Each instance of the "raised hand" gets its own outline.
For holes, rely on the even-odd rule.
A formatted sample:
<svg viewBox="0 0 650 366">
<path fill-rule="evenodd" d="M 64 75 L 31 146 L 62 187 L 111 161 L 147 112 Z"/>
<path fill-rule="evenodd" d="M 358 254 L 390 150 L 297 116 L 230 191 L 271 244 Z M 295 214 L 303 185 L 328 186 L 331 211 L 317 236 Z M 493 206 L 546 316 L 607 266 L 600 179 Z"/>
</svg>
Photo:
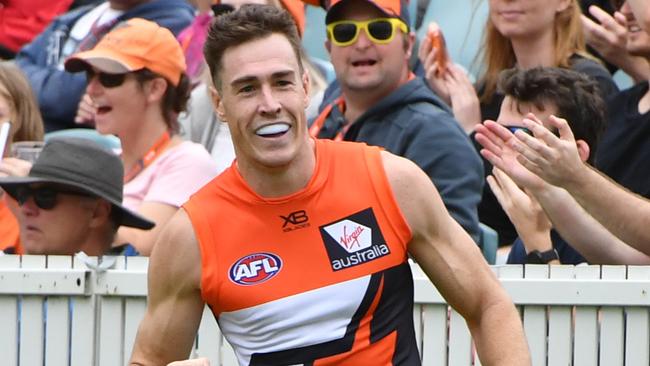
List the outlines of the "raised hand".
<svg viewBox="0 0 650 366">
<path fill-rule="evenodd" d="M 630 75 L 637 83 L 646 80 L 650 77 L 650 66 L 645 58 L 631 55 L 627 50 L 628 26 L 626 16 L 620 12 L 615 12 L 613 16 L 596 6 L 589 6 L 589 13 L 598 21 L 594 22 L 583 14 L 581 18 L 586 41 L 593 48 L 610 63 L 616 65 Z"/>
<path fill-rule="evenodd" d="M 422 40 L 418 52 L 418 57 L 424 68 L 425 72 L 425 78 L 432 90 L 449 105 L 451 105 L 451 99 L 447 84 L 445 82 L 445 77 L 446 73 L 439 72 L 437 61 L 437 53 L 443 51 L 435 49 L 432 45 L 431 35 L 428 33 Z"/>
<path fill-rule="evenodd" d="M 32 167 L 32 163 L 28 161 L 12 157 L 4 158 L 0 164 L 0 177 L 14 176 L 23 177 L 28 175 Z"/>
<path fill-rule="evenodd" d="M 551 115 L 548 120 L 551 126 L 557 128 L 559 132 L 559 138 L 535 119 L 527 118 L 523 120 L 524 126 L 531 130 L 534 136 L 530 136 L 522 131 L 516 131 L 514 139 L 510 138 L 506 144 L 519 153 L 517 161 L 530 171 L 543 179 L 550 184 L 566 188 L 572 184 L 580 184 L 581 178 L 589 168 L 582 160 L 579 154 L 575 138 L 566 120 Z"/>
<path fill-rule="evenodd" d="M 596 6 L 589 6 L 589 13 L 598 21 L 595 22 L 583 15 L 581 16 L 586 42 L 600 53 L 604 57 L 609 61 L 618 65 L 615 61 L 619 56 L 627 54 L 626 46 L 627 38 L 627 26 L 625 16 L 618 11 L 613 16 Z"/>
<path fill-rule="evenodd" d="M 484 147 L 479 153 L 494 166 L 506 173 L 518 185 L 534 192 L 546 188 L 546 183 L 542 179 L 530 171 L 517 160 L 519 153 L 510 146 L 511 141 L 516 139 L 512 132 L 500 124 L 490 120 L 486 120 L 483 125 L 477 125 L 475 139 Z M 527 117 L 537 120 L 535 116 L 531 114 Z"/>
<path fill-rule="evenodd" d="M 94 121 L 97 110 L 95 104 L 89 95 L 87 93 L 82 96 L 79 104 L 76 116 L 75 117 L 74 122 L 78 124 L 94 125 Z"/>
<path fill-rule="evenodd" d="M 545 251 L 551 248 L 550 239 L 550 232 L 552 225 L 548 217 L 535 197 L 531 194 L 518 187 L 510 177 L 498 168 L 494 168 L 492 174 L 487 177 L 487 181 L 494 194 L 515 227 L 525 246 L 527 252 L 534 250 Z"/>
<path fill-rule="evenodd" d="M 444 77 L 444 81 L 450 94 L 451 105 L 454 116 L 466 133 L 471 133 L 477 125 L 481 123 L 481 115 L 479 98 L 465 70 L 456 64 L 450 63 L 447 67 L 447 72 Z"/>
</svg>

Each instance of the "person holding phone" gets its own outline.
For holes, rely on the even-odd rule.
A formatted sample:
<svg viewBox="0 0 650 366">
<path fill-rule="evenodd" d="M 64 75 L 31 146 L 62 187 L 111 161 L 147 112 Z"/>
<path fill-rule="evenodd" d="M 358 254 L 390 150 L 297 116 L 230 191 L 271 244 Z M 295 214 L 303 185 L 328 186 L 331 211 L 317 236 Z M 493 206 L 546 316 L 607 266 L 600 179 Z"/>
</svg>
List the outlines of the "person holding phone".
<svg viewBox="0 0 650 366">
<path fill-rule="evenodd" d="M 10 156 L 12 142 L 25 141 L 43 141 L 44 128 L 38 105 L 28 81 L 20 69 L 9 63 L 0 63 L 0 124 L 6 124 L 3 128 L 7 133 L 2 135 L 7 139 L 2 141 L 4 148 L 0 150 L 2 161 L 0 165 L 0 177 L 15 176 L 26 176 L 31 168 L 31 162 L 26 161 Z M 19 237 L 19 226 L 15 216 L 11 211 L 10 207 L 16 208 L 15 201 L 3 194 L 0 200 L 0 250 L 11 248 L 11 251 L 19 254 L 23 253 Z"/>
</svg>

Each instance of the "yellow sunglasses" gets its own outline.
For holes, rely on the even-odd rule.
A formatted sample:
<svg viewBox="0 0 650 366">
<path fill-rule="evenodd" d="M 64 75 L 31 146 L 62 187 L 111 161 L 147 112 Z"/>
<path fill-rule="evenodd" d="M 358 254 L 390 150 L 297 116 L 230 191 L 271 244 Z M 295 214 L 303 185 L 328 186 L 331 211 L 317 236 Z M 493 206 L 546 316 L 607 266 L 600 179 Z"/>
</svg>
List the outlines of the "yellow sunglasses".
<svg viewBox="0 0 650 366">
<path fill-rule="evenodd" d="M 407 35 L 408 27 L 403 21 L 397 18 L 377 18 L 363 21 L 344 20 L 331 23 L 326 26 L 328 37 L 335 45 L 344 47 L 352 44 L 357 41 L 361 29 L 365 30 L 366 34 L 371 41 L 378 44 L 385 44 L 391 42 L 395 35 L 397 28 Z"/>
</svg>

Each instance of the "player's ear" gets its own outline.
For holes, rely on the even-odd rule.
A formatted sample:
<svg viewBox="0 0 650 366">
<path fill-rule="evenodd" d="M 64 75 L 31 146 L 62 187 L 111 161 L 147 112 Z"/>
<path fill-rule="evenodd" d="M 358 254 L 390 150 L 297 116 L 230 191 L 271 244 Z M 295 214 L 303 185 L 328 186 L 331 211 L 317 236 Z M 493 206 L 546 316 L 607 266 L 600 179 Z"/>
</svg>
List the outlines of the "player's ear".
<svg viewBox="0 0 650 366">
<path fill-rule="evenodd" d="M 590 154 L 590 148 L 587 142 L 583 140 L 577 140 L 576 143 L 578 151 L 578 153 L 582 161 L 584 162 L 588 161 Z"/>
<path fill-rule="evenodd" d="M 223 106 L 222 99 L 218 91 L 214 86 L 210 86 L 209 88 L 209 92 L 211 100 L 213 104 L 213 107 L 219 119 L 220 120 L 224 122 L 226 121 L 225 116 L 225 112 Z"/>
<path fill-rule="evenodd" d="M 302 75 L 301 80 L 302 86 L 304 90 L 305 96 L 305 101 L 304 99 L 305 107 L 306 109 L 309 104 L 310 100 L 311 82 L 309 74 L 306 69 Z"/>
</svg>

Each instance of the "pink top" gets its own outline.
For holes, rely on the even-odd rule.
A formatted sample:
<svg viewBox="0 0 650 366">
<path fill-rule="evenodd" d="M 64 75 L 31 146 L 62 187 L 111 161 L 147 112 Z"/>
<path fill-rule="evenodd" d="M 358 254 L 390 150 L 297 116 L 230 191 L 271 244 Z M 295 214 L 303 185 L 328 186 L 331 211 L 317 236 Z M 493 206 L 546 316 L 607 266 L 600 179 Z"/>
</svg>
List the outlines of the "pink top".
<svg viewBox="0 0 650 366">
<path fill-rule="evenodd" d="M 189 199 L 189 197 L 218 174 L 217 166 L 203 146 L 197 143 L 186 141 L 164 152 L 145 169 L 133 179 L 124 185 L 124 192 L 123 205 L 136 212 L 144 201 L 162 203 L 177 207 L 179 207 Z"/>
</svg>

